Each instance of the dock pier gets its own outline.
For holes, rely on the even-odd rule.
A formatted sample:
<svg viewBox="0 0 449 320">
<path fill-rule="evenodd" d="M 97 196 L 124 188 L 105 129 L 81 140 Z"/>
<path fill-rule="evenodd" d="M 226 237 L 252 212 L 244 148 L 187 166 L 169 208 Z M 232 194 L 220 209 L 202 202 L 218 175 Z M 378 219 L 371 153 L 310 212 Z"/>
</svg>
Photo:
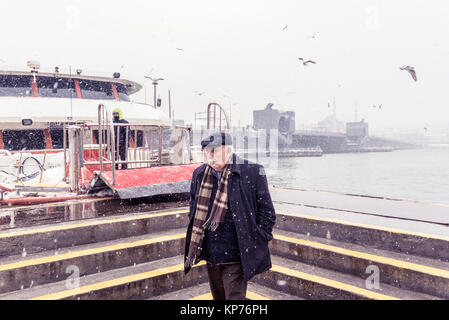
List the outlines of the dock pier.
<svg viewBox="0 0 449 320">
<path fill-rule="evenodd" d="M 270 270 L 251 279 L 246 297 L 253 300 L 354 299 L 394 300 L 399 299 L 449 299 L 449 205 L 427 203 L 316 191 L 270 187 L 277 217 L 270 248 L 273 266 Z M 185 200 L 164 209 L 133 211 L 104 216 L 97 212 L 97 216 L 69 221 L 42 219 L 38 224 L 0 230 L 0 299 L 40 300 L 67 299 L 157 299 L 164 300 L 211 299 L 205 263 L 200 261 L 186 276 L 183 271 L 183 257 L 188 208 Z M 101 203 L 112 199 L 97 199 L 97 210 L 112 210 Z M 0 208 L 3 212 L 15 208 Z"/>
</svg>

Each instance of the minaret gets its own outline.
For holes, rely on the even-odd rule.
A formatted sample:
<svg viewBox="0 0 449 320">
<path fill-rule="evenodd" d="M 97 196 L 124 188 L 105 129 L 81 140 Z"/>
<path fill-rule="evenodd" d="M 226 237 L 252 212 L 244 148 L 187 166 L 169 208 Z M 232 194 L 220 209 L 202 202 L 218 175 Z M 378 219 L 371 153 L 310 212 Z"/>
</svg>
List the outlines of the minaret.
<svg viewBox="0 0 449 320">
<path fill-rule="evenodd" d="M 332 109 L 333 113 L 333 116 L 336 120 L 336 100 L 334 96 L 333 98 L 333 111 Z"/>
</svg>

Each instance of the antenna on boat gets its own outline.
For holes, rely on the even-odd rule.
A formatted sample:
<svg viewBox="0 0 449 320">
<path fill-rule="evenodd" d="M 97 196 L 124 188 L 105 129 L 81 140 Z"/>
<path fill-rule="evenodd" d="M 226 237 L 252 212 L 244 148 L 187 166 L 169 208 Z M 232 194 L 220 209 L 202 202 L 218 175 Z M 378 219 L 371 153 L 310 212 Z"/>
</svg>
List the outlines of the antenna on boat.
<svg viewBox="0 0 449 320">
<path fill-rule="evenodd" d="M 154 87 L 154 103 L 153 107 L 155 108 L 159 106 L 161 105 L 159 104 L 158 106 L 157 102 L 156 93 L 156 88 L 158 84 L 158 81 L 165 80 L 162 78 L 152 78 L 148 76 L 145 76 L 145 78 L 152 80 L 152 83 Z"/>
<path fill-rule="evenodd" d="M 171 111 L 171 97 L 170 90 L 168 90 L 168 98 L 169 114 L 169 119 L 173 121 Z"/>
<path fill-rule="evenodd" d="M 73 96 L 73 90 L 70 95 L 70 110 L 71 114 L 70 115 L 71 119 L 73 119 L 72 102 Z M 73 80 L 71 77 L 71 65 L 69 65 L 69 72 L 70 80 L 74 81 Z"/>
<path fill-rule="evenodd" d="M 35 83 L 36 81 L 36 74 L 37 74 L 40 67 L 40 62 L 35 60 L 31 60 L 27 61 L 27 66 L 32 69 L 31 72 L 33 75 L 33 79 Z"/>
</svg>

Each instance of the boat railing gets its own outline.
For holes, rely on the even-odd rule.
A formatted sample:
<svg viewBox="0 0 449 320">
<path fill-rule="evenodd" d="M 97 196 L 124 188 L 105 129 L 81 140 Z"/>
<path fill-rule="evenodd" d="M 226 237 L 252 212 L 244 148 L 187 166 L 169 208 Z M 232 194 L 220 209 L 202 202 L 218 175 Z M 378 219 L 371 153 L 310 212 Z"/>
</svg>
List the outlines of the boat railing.
<svg viewBox="0 0 449 320">
<path fill-rule="evenodd" d="M 207 109 L 207 130 L 217 130 L 217 128 L 221 131 L 222 129 L 226 130 L 230 130 L 230 125 L 229 120 L 225 111 L 218 103 L 209 103 Z M 223 121 L 225 121 L 224 125 Z M 218 110 L 218 115 L 217 113 Z"/>
<path fill-rule="evenodd" d="M 98 109 L 99 124 L 84 124 L 76 126 L 64 126 L 64 142 L 64 164 L 70 169 L 66 172 L 65 179 L 70 181 L 72 189 L 77 189 L 76 183 L 87 170 L 91 173 L 96 172 L 100 174 L 109 170 L 112 174 L 112 184 L 115 185 L 115 178 L 117 170 L 144 168 L 156 166 L 191 163 L 192 155 L 190 148 L 191 142 L 191 127 L 175 126 L 170 127 L 164 126 L 126 123 L 113 123 L 109 116 L 110 112 L 101 104 Z"/>
</svg>

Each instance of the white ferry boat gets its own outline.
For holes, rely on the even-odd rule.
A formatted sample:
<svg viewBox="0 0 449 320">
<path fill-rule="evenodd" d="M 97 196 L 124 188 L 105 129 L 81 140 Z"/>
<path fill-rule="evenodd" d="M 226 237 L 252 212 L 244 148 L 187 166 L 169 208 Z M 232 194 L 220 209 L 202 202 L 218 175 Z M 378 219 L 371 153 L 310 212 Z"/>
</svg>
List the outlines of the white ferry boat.
<svg viewBox="0 0 449 320">
<path fill-rule="evenodd" d="M 29 71 L 16 71 L 0 70 L 0 165 L 0 191 L 13 190 L 14 186 L 36 184 L 51 186 L 67 185 L 67 134 L 64 139 L 65 128 L 69 125 L 92 126 L 89 135 L 82 143 L 84 156 L 86 157 L 86 150 L 98 148 L 99 105 L 105 105 L 108 113 L 117 107 L 121 109 L 124 117 L 129 123 L 129 145 L 126 146 L 127 152 L 128 169 L 142 167 L 142 163 L 151 161 L 152 147 L 148 145 L 151 138 L 145 130 L 153 126 L 157 128 L 173 128 L 171 118 L 157 107 L 131 101 L 130 96 L 142 89 L 141 85 L 133 81 L 122 79 L 119 73 L 115 73 L 110 77 L 84 75 L 82 70 L 77 70 L 73 73 L 62 73 L 57 66 L 52 72 L 41 72 L 39 62 L 28 60 Z M 181 160 L 173 161 L 169 160 L 166 164 L 174 163 L 179 164 L 188 163 L 190 160 L 181 155 Z M 90 175 L 99 165 L 92 165 L 92 156 L 83 161 L 91 161 Z M 162 164 L 162 152 L 159 146 L 159 164 Z M 171 136 L 171 140 L 180 140 Z M 180 136 L 185 139 L 185 132 Z M 86 181 L 91 177 L 83 177 Z M 138 161 L 142 161 L 139 166 Z"/>
</svg>

